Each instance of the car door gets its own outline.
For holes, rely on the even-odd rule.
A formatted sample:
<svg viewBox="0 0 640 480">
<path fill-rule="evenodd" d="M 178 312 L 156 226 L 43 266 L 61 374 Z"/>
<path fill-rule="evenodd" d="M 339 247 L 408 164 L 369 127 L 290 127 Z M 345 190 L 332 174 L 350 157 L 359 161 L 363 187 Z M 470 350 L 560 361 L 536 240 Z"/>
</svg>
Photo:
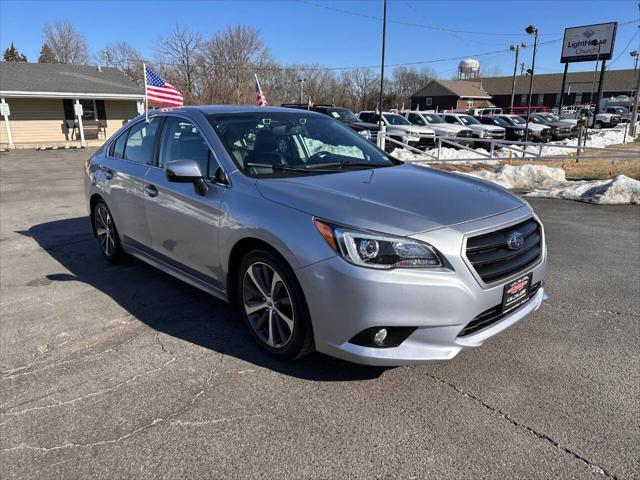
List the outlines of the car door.
<svg viewBox="0 0 640 480">
<path fill-rule="evenodd" d="M 141 121 L 128 128 L 110 144 L 105 155 L 100 162 L 99 172 L 96 176 L 96 182 L 101 191 L 112 213 L 122 242 L 131 245 L 150 245 L 150 239 L 146 221 L 143 192 L 144 188 L 144 180 L 153 158 L 159 123 L 158 118 L 152 118 L 149 122 Z"/>
<path fill-rule="evenodd" d="M 218 287 L 223 284 L 223 277 L 218 250 L 218 232 L 221 215 L 221 205 L 226 186 L 207 180 L 208 192 L 204 195 L 197 194 L 193 184 L 169 182 L 166 177 L 164 167 L 168 161 L 183 159 L 195 160 L 199 165 L 204 178 L 213 179 L 219 165 L 213 153 L 193 121 L 185 117 L 173 115 L 166 115 L 158 148 L 157 164 L 149 169 L 145 181 L 145 212 L 151 239 L 152 253 L 163 261 L 201 280 Z"/>
</svg>

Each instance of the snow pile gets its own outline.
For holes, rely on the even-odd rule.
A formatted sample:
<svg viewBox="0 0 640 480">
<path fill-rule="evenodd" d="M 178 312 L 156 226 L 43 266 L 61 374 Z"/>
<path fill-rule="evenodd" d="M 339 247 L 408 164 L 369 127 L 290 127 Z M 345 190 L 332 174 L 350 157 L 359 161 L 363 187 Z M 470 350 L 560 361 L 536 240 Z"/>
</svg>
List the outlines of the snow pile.
<svg viewBox="0 0 640 480">
<path fill-rule="evenodd" d="M 613 179 L 594 181 L 581 181 L 567 182 L 564 184 L 549 188 L 537 189 L 527 194 L 526 196 L 548 198 L 559 198 L 575 200 L 597 204 L 640 204 L 640 181 L 631 178 L 624 175 L 619 175 Z"/>
<path fill-rule="evenodd" d="M 525 196 L 548 198 L 557 198 L 574 200 L 597 204 L 640 204 L 640 181 L 621 175 L 613 179 L 589 181 L 567 181 L 564 170 L 560 168 L 554 168 L 538 165 L 526 165 L 514 166 L 506 165 L 493 171 L 480 171 L 470 172 L 465 174 L 493 182 L 510 189 L 521 189 L 530 191 Z"/>
<path fill-rule="evenodd" d="M 554 168 L 541 165 L 523 165 L 517 166 L 505 165 L 493 171 L 484 170 L 471 172 L 467 174 L 493 182 L 509 189 L 518 189 L 531 190 L 539 188 L 548 188 L 553 187 L 562 182 L 567 182 L 564 169 L 558 168 Z"/>
</svg>

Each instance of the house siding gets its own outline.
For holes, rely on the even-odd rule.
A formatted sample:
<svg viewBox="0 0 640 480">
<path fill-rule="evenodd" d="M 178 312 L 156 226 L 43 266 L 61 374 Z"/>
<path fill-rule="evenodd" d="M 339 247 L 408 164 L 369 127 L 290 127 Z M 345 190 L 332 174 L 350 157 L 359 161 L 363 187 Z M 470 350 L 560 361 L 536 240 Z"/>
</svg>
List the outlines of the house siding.
<svg viewBox="0 0 640 480">
<path fill-rule="evenodd" d="M 71 137 L 71 132 L 67 130 L 65 122 L 65 114 L 62 99 L 14 98 L 6 98 L 6 102 L 9 104 L 11 113 L 9 120 L 14 144 L 37 144 L 42 145 L 73 141 Z M 106 100 L 105 105 L 106 121 L 107 119 L 106 134 L 107 138 L 111 135 L 126 122 L 137 115 L 136 101 L 126 101 Z M 8 144 L 6 128 L 3 121 L 0 130 L 0 144 Z"/>
</svg>

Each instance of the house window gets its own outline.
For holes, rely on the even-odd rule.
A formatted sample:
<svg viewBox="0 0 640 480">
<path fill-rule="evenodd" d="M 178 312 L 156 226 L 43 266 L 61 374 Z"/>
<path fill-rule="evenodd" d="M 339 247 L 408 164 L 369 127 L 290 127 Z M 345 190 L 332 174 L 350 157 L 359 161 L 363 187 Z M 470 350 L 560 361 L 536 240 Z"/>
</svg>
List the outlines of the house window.
<svg viewBox="0 0 640 480">
<path fill-rule="evenodd" d="M 432 98 L 430 97 L 429 96 L 426 100 L 426 106 L 432 106 Z"/>
<path fill-rule="evenodd" d="M 556 95 L 555 102 L 555 106 L 559 106 L 560 102 L 561 95 L 559 93 L 557 94 Z"/>
<path fill-rule="evenodd" d="M 520 105 L 525 106 L 527 105 L 527 98 L 528 100 L 527 94 L 521 94 Z"/>
<path fill-rule="evenodd" d="M 575 99 L 575 103 L 576 105 L 580 105 L 582 102 L 582 93 L 577 93 Z"/>
<path fill-rule="evenodd" d="M 97 120 L 97 110 L 95 100 L 88 99 L 84 99 L 79 101 L 82 106 L 83 111 L 82 120 Z"/>
<path fill-rule="evenodd" d="M 538 106 L 542 106 L 544 103 L 544 94 L 538 94 L 537 97 L 537 104 Z"/>
<path fill-rule="evenodd" d="M 473 108 L 474 104 L 474 103 L 473 99 L 467 99 L 467 104 L 466 102 L 467 108 Z"/>
</svg>

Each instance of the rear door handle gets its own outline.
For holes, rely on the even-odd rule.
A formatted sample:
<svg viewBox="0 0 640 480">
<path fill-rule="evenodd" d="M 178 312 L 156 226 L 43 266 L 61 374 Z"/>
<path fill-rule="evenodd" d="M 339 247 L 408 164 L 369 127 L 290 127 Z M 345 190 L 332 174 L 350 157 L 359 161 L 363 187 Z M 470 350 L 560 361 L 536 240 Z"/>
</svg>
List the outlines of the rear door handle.
<svg viewBox="0 0 640 480">
<path fill-rule="evenodd" d="M 158 195 L 158 191 L 156 187 L 153 185 L 149 184 L 144 187 L 144 188 L 149 197 L 155 197 Z"/>
</svg>

